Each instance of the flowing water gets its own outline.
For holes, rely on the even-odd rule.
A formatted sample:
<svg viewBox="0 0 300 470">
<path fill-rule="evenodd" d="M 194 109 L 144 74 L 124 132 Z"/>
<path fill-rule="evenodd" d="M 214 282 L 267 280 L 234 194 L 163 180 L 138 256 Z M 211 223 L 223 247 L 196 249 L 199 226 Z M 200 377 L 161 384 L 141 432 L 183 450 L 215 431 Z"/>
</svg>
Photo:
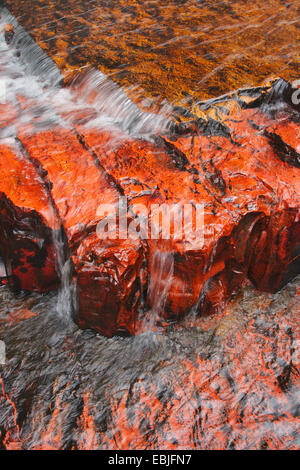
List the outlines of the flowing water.
<svg viewBox="0 0 300 470">
<path fill-rule="evenodd" d="M 162 314 L 165 308 L 165 304 L 171 284 L 174 272 L 174 254 L 169 252 L 162 252 L 157 250 L 153 257 L 152 263 L 153 265 L 151 269 L 159 274 L 155 278 L 151 278 L 148 289 L 148 295 L 152 308 L 146 315 L 144 321 L 143 329 L 152 330 L 158 322 L 162 321 Z"/>
<path fill-rule="evenodd" d="M 68 75 L 89 65 L 99 69 L 119 84 L 132 90 L 132 97 L 138 100 L 137 91 L 141 91 L 145 98 L 159 101 L 165 99 L 170 103 L 186 107 L 194 100 L 210 98 L 241 87 L 259 85 L 270 77 L 279 76 L 291 81 L 299 79 L 299 5 L 298 1 L 274 0 L 258 1 L 230 0 L 104 0 L 20 0 L 6 0 L 7 4 L 19 21 L 39 44 L 53 59 L 62 71 Z"/>
<path fill-rule="evenodd" d="M 249 286 L 239 299 L 231 304 L 224 315 L 213 319 L 187 320 L 180 325 L 170 326 L 167 332 L 160 330 L 146 332 L 136 337 L 107 339 L 89 330 L 82 331 L 72 324 L 67 327 L 56 313 L 57 294 L 45 296 L 37 295 L 15 299 L 4 285 L 0 290 L 0 337 L 6 344 L 6 366 L 1 366 L 0 391 L 1 412 L 0 417 L 1 443 L 3 448 L 14 449 L 217 449 L 221 448 L 256 449 L 299 449 L 298 421 L 299 411 L 299 325 L 299 277 L 276 295 L 259 293 Z"/>
<path fill-rule="evenodd" d="M 62 284 L 61 290 L 47 295 L 27 294 L 13 295 L 5 285 L 0 287 L 0 338 L 6 346 L 6 363 L 0 366 L 0 449 L 228 449 L 299 448 L 299 350 L 300 334 L 299 311 L 299 276 L 276 294 L 259 293 L 250 285 L 220 313 L 210 318 L 196 318 L 193 312 L 184 321 L 166 327 L 157 321 L 161 316 L 174 269 L 173 253 L 158 252 L 154 255 L 155 271 L 162 274 L 150 282 L 148 295 L 152 298 L 152 310 L 145 319 L 141 334 L 133 338 L 105 338 L 90 330 L 82 331 L 73 323 L 68 312 L 73 298 L 69 267 L 59 237 L 56 241 Z M 271 73 L 287 72 L 287 79 L 293 76 L 296 48 L 293 41 L 288 52 L 286 33 L 298 30 L 297 8 L 282 2 L 266 2 L 261 8 L 254 2 L 245 20 L 245 2 L 161 2 L 148 2 L 144 9 L 142 2 L 102 1 L 76 2 L 47 2 L 33 1 L 5 2 L 40 45 L 33 41 L 5 8 L 1 11 L 0 30 L 10 22 L 16 33 L 8 45 L 0 33 L 0 85 L 5 92 L 6 119 L 0 123 L 0 139 L 18 145 L 17 132 L 29 126 L 40 129 L 57 125 L 68 128 L 78 124 L 116 130 L 122 134 L 147 138 L 170 127 L 178 112 L 178 104 L 188 111 L 191 97 L 194 111 L 199 99 L 242 86 L 256 84 L 254 59 L 245 52 L 262 46 L 254 31 L 264 32 L 263 42 L 277 34 L 282 35 L 280 45 L 274 40 L 273 52 L 265 52 L 260 59 L 259 78 L 268 78 Z M 91 64 L 68 88 L 62 86 L 64 76 Z M 234 57 L 228 58 L 223 42 L 228 48 L 241 46 Z M 240 32 L 251 31 L 248 44 L 243 43 Z M 202 61 L 195 62 L 197 45 L 201 44 Z M 225 73 L 227 66 L 237 75 L 233 78 Z M 20 108 L 18 96 L 23 96 L 26 105 Z M 37 11 L 36 15 L 28 15 L 29 6 Z M 181 65 L 176 49 L 183 51 Z M 276 55 L 276 63 L 270 65 L 272 54 Z M 158 96 L 159 107 L 155 107 L 154 96 Z M 146 42 L 150 34 L 155 43 Z M 0 277 L 4 270 L 0 259 Z M 106 38 L 104 45 L 100 41 L 103 34 Z M 120 145 L 118 139 L 109 145 Z M 160 15 L 149 14 L 151 9 Z M 169 72 L 165 70 L 167 60 Z"/>
</svg>

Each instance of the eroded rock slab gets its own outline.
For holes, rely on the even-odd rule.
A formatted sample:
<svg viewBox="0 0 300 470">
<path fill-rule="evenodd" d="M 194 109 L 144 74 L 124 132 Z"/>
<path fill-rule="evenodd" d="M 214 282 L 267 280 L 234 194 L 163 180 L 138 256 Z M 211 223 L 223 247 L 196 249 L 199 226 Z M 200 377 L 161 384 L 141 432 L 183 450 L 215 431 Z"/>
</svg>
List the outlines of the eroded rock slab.
<svg viewBox="0 0 300 470">
<path fill-rule="evenodd" d="M 225 301 L 238 291 L 248 277 L 258 289 L 274 292 L 281 287 L 285 273 L 294 257 L 293 253 L 300 241 L 299 204 L 300 191 L 299 164 L 297 148 L 299 144 L 299 115 L 296 108 L 291 105 L 291 93 L 282 93 L 282 87 L 289 91 L 290 86 L 279 80 L 270 89 L 266 89 L 248 105 L 235 97 L 227 98 L 217 104 L 219 112 L 223 114 L 223 121 L 209 117 L 178 127 L 176 133 L 155 138 L 153 144 L 144 141 L 130 140 L 120 135 L 118 149 L 109 149 L 107 132 L 79 130 L 81 137 L 87 147 L 97 154 L 98 159 L 119 184 L 131 202 L 141 202 L 149 207 L 155 202 L 167 204 L 203 203 L 205 207 L 205 238 L 203 248 L 196 239 L 193 244 L 186 240 L 147 240 L 147 268 L 149 279 L 146 303 L 151 310 L 161 307 L 164 318 L 180 317 L 192 309 L 201 314 L 211 313 L 223 307 Z M 164 263 L 157 259 L 171 253 L 173 259 Z M 161 295 L 165 297 L 162 304 L 159 299 Z M 208 111 L 213 111 L 213 104 Z"/>
<path fill-rule="evenodd" d="M 48 187 L 44 180 L 40 177 L 32 163 L 22 152 L 16 142 L 11 140 L 5 144 L 0 144 L 0 171 L 1 175 L 0 186 L 0 245 L 1 257 L 5 262 L 9 283 L 16 290 L 47 292 L 57 288 L 59 284 L 59 278 L 57 270 L 58 261 L 54 241 L 56 235 L 60 233 L 61 223 L 52 205 Z"/>
<path fill-rule="evenodd" d="M 118 204 L 120 192 L 115 180 L 107 173 L 99 161 L 83 147 L 73 132 L 57 129 L 53 131 L 21 135 L 20 139 L 33 162 L 37 165 L 41 165 L 50 183 L 52 197 L 64 227 L 70 255 L 74 268 L 73 282 L 77 285 L 78 303 L 78 321 L 82 327 L 92 327 L 109 336 L 115 333 L 132 334 L 135 329 L 134 317 L 135 313 L 134 305 L 130 305 L 126 309 L 126 299 L 134 297 L 137 289 L 135 278 L 139 277 L 142 259 L 141 240 L 126 240 L 116 243 L 99 239 L 96 234 L 96 228 L 100 218 L 96 213 L 100 204 Z"/>
<path fill-rule="evenodd" d="M 297 246 L 300 242 L 299 111 L 291 100 L 292 89 L 288 83 L 279 80 L 269 87 L 249 90 L 200 105 L 192 121 L 174 125 L 169 133 L 147 139 L 129 137 L 120 130 L 105 130 L 80 123 L 76 117 L 72 129 L 35 130 L 27 124 L 18 130 L 18 139 L 31 170 L 46 192 L 46 204 L 64 227 L 61 237 L 64 245 L 60 261 L 69 257 L 73 266 L 68 282 L 76 284 L 78 305 L 75 317 L 81 328 L 91 327 L 106 335 L 138 333 L 146 315 L 152 322 L 179 319 L 192 310 L 201 315 L 213 313 L 223 308 L 226 301 L 239 291 L 248 278 L 259 289 L 274 292 L 284 284 L 290 264 L 297 274 Z M 191 237 L 192 225 L 180 240 L 171 231 L 169 239 L 159 232 L 157 237 L 143 236 L 136 204 L 142 204 L 149 214 L 148 223 L 153 221 L 152 205 L 204 204 L 204 241 Z M 121 198 L 127 198 L 126 223 L 136 223 L 136 236 L 117 236 L 112 239 L 98 237 L 97 226 L 104 216 L 97 211 L 103 203 L 117 209 Z M 19 275 L 20 289 L 36 290 L 38 283 L 23 273 Z M 30 206 L 42 218 L 44 209 L 33 198 Z M 53 256 L 49 251 L 44 261 L 53 265 Z M 7 250 L 6 264 L 10 263 L 11 253 Z M 10 192 L 4 187 L 5 198 L 10 199 Z M 9 174 L 14 165 L 10 162 L 6 170 Z M 21 203 L 14 201 L 14 206 L 19 207 Z"/>
</svg>

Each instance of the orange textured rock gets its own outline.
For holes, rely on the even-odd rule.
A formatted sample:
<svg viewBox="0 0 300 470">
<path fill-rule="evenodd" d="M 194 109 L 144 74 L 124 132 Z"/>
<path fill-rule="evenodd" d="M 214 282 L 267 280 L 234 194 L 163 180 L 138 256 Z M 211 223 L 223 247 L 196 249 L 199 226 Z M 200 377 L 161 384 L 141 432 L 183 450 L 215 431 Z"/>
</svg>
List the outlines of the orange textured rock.
<svg viewBox="0 0 300 470">
<path fill-rule="evenodd" d="M 171 204 L 192 202 L 205 204 L 205 239 L 203 248 L 183 240 L 147 240 L 147 257 L 150 280 L 147 299 L 148 307 L 152 309 L 162 309 L 166 318 L 181 316 L 193 307 L 200 313 L 210 313 L 223 307 L 225 299 L 238 292 L 247 275 L 258 288 L 274 292 L 280 287 L 300 238 L 299 208 L 300 204 L 299 156 L 294 146 L 299 136 L 299 127 L 294 119 L 294 107 L 281 98 L 280 87 L 288 89 L 288 85 L 278 80 L 264 97 L 264 101 L 254 108 L 242 109 L 238 104 L 238 100 L 225 98 L 218 107 L 223 108 L 224 122 L 219 122 L 210 118 L 176 129 L 184 134 L 163 136 L 155 140 L 155 145 L 142 141 L 131 141 L 119 135 L 119 149 L 111 151 L 106 143 L 108 139 L 105 133 L 83 131 L 82 138 L 122 188 L 132 203 L 142 202 L 148 206 L 155 202 Z M 280 136 L 271 130 L 275 125 L 292 145 L 285 143 Z M 281 110 L 271 117 L 269 113 L 273 101 Z M 162 253 L 171 253 L 172 260 L 166 258 L 165 265 L 158 258 Z M 165 298 L 162 305 L 159 301 L 162 294 Z"/>
<path fill-rule="evenodd" d="M 14 142 L 10 142 L 6 145 L 2 144 L 0 148 L 0 171 L 1 175 L 0 188 L 0 238 L 2 247 L 1 252 L 6 265 L 6 269 L 10 283 L 14 289 L 47 292 L 57 287 L 59 282 L 58 275 L 56 268 L 57 256 L 53 241 L 54 233 L 60 233 L 60 222 L 52 206 L 51 200 L 47 186 L 39 176 L 34 167 Z"/>
<path fill-rule="evenodd" d="M 222 125 L 215 135 L 207 135 L 207 124 L 202 122 L 199 130 L 194 131 L 189 135 L 178 139 L 171 143 L 186 155 L 189 160 L 199 171 L 200 177 L 210 192 L 214 194 L 220 204 L 227 208 L 233 216 L 239 218 L 248 213 L 258 213 L 259 235 L 252 247 L 253 251 L 249 260 L 249 277 L 256 286 L 264 290 L 275 291 L 280 287 L 284 272 L 292 258 L 292 254 L 300 240 L 299 208 L 300 204 L 300 156 L 297 150 L 299 141 L 299 115 L 290 98 L 290 86 L 279 79 L 254 108 L 252 103 L 249 108 L 244 104 L 242 109 L 238 105 L 234 108 L 230 99 L 218 104 Z M 288 99 L 283 97 L 285 89 Z M 217 135 L 221 129 L 223 135 Z M 231 108 L 235 111 L 227 113 Z"/>
<path fill-rule="evenodd" d="M 15 32 L 14 33 L 14 28 L 12 24 L 8 24 L 4 27 L 3 31 L 6 43 L 9 44 L 10 44 L 14 36 Z"/>
<path fill-rule="evenodd" d="M 197 110 L 205 117 L 183 124 L 175 125 L 168 134 L 154 137 L 151 141 L 128 137 L 120 132 L 86 128 L 76 122 L 74 130 L 53 129 L 34 133 L 28 126 L 18 137 L 48 190 L 48 196 L 64 227 L 66 242 L 73 265 L 73 279 L 77 286 L 78 302 L 77 321 L 81 327 L 91 327 L 108 336 L 115 334 L 133 334 L 138 332 L 145 313 L 149 314 L 152 322 L 180 318 L 192 309 L 202 315 L 220 310 L 231 296 L 239 291 L 247 277 L 261 290 L 276 291 L 288 277 L 286 273 L 293 263 L 293 272 L 297 272 L 297 246 L 300 241 L 299 223 L 300 191 L 298 142 L 299 130 L 299 116 L 297 108 L 290 100 L 290 86 L 281 80 L 266 89 L 254 89 L 207 103 Z M 204 203 L 204 243 L 198 238 L 191 238 L 186 234 L 178 240 L 172 231 L 168 240 L 160 233 L 157 239 L 141 236 L 136 204 L 141 203 L 150 211 L 153 204 L 180 205 Z M 97 224 L 105 215 L 98 215 L 99 204 L 111 204 L 113 209 L 117 208 L 121 196 L 126 196 L 129 204 L 125 222 L 136 224 L 137 236 L 133 238 L 100 239 L 96 233 Z M 151 213 L 148 221 L 152 222 L 154 217 Z M 43 209 L 36 203 L 37 212 Z"/>
<path fill-rule="evenodd" d="M 54 131 L 20 135 L 20 140 L 33 161 L 41 165 L 51 183 L 51 194 L 65 229 L 70 255 L 74 265 L 74 280 L 78 287 L 78 304 L 79 312 L 78 321 L 81 326 L 93 327 L 108 336 L 118 333 L 127 334 L 133 334 L 135 322 L 133 305 L 127 312 L 125 299 L 134 297 L 137 289 L 137 282 L 130 277 L 138 277 L 142 259 L 140 250 L 141 242 L 137 241 L 133 244 L 130 240 L 124 240 L 123 244 L 114 245 L 99 239 L 95 233 L 97 224 L 101 218 L 96 214 L 99 204 L 118 204 L 120 194 L 114 181 L 92 154 L 85 150 L 74 133 L 58 129 Z M 126 315 L 126 324 L 118 317 Z M 136 263 L 133 267 L 130 263 Z"/>
<path fill-rule="evenodd" d="M 215 230 L 215 239 L 211 238 L 206 241 L 205 249 L 199 249 L 200 243 L 196 240 L 187 242 L 187 237 L 183 240 L 175 240 L 171 232 L 171 240 L 166 240 L 162 238 L 151 240 L 149 227 L 149 238 L 144 242 L 147 246 L 147 268 L 149 279 L 147 302 L 150 309 L 164 309 L 159 313 L 168 317 L 173 316 L 178 317 L 190 309 L 198 300 L 203 282 L 212 272 L 216 272 L 216 265 L 208 266 L 208 261 L 214 246 L 214 241 L 221 239 L 230 224 L 230 217 L 223 209 L 214 211 L 215 202 L 212 196 L 207 193 L 203 187 L 195 182 L 193 172 L 184 167 L 188 162 L 178 154 L 172 153 L 162 139 L 158 140 L 156 145 L 140 140 L 127 140 L 119 136 L 119 148 L 115 151 L 105 147 L 106 133 L 102 135 L 98 132 L 84 132 L 82 137 L 85 143 L 96 153 L 101 162 L 122 188 L 131 205 L 142 203 L 147 207 L 150 214 L 152 204 L 187 204 L 191 202 L 206 203 L 206 224 L 209 231 L 213 225 L 220 228 Z M 161 265 L 160 256 L 164 256 L 166 260 L 165 265 Z M 166 257 L 168 252 L 172 258 L 168 261 Z M 163 295 L 167 298 L 159 305 Z"/>
<path fill-rule="evenodd" d="M 87 5 L 86 0 L 18 0 L 6 0 L 9 9 L 45 52 L 51 56 L 61 70 L 67 73 L 92 65 L 112 77 L 123 87 L 127 87 L 132 97 L 138 99 L 136 85 L 142 88 L 142 97 L 165 98 L 170 102 L 188 109 L 192 101 L 218 96 L 231 90 L 247 86 L 258 86 L 265 80 L 279 75 L 288 80 L 296 80 L 299 75 L 298 51 L 299 31 L 297 19 L 299 14 L 297 2 L 284 2 L 280 0 L 252 1 L 250 7 L 242 0 L 225 0 L 221 2 L 192 0 L 173 1 L 163 0 L 146 3 L 142 0 L 96 0 Z"/>
</svg>

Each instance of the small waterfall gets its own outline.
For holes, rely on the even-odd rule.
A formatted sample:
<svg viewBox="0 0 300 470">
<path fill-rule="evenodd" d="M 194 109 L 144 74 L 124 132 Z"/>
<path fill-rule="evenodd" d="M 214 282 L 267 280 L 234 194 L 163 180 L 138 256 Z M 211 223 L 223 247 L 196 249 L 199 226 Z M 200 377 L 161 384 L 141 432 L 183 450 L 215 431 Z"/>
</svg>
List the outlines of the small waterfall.
<svg viewBox="0 0 300 470">
<path fill-rule="evenodd" d="M 10 43 L 23 67 L 27 76 L 34 76 L 43 81 L 44 84 L 55 86 L 63 79 L 57 67 L 50 57 L 45 53 L 42 50 L 38 45 L 18 22 L 14 16 L 10 14 L 9 10 L 4 7 L 0 8 L 1 31 L 4 24 L 11 24 L 14 30 L 14 34 Z"/>
<path fill-rule="evenodd" d="M 39 130 L 57 125 L 63 125 L 63 120 L 55 110 L 53 103 L 55 94 L 59 89 L 58 85 L 60 74 L 56 66 L 41 50 L 18 24 L 5 8 L 0 10 L 0 105 L 5 106 L 5 116 L 2 109 L 0 120 L 0 138 L 13 138 L 17 136 L 19 129 L 28 125 Z M 7 45 L 3 32 L 6 24 L 13 24 L 14 34 L 12 41 Z M 48 76 L 48 81 L 44 81 L 44 75 Z"/>
<path fill-rule="evenodd" d="M 0 254 L 0 279 L 3 278 L 5 278 L 7 274 L 6 273 L 6 268 L 3 260 Z M 1 251 L 1 246 L 0 248 L 0 253 Z"/>
<path fill-rule="evenodd" d="M 72 280 L 72 276 L 73 268 L 71 259 L 69 258 L 63 265 L 60 270 L 61 278 L 61 285 L 58 292 L 57 309 L 56 309 L 59 316 L 66 324 L 70 323 L 71 319 L 77 311 L 77 295 L 76 286 Z"/>
<path fill-rule="evenodd" d="M 149 304 L 151 305 L 151 310 L 146 313 L 144 322 L 143 323 L 143 329 L 152 330 L 157 323 L 162 320 L 162 314 L 163 314 L 167 298 L 173 278 L 174 272 L 174 254 L 171 252 L 165 252 L 158 250 L 153 255 L 151 270 L 151 277 L 147 295 Z"/>
<path fill-rule="evenodd" d="M 49 192 L 48 218 L 55 229 L 52 230 L 52 239 L 56 254 L 56 270 L 61 281 L 61 283 L 58 294 L 57 307 L 57 313 L 62 321 L 69 325 L 73 312 L 76 312 L 76 288 L 72 282 L 72 264 L 67 252 L 67 245 L 66 238 L 63 227 L 60 224 L 59 219 L 55 205 Z M 14 151 L 20 160 L 24 159 L 33 166 L 30 157 L 18 139 L 7 139 L 2 141 L 9 145 Z M 36 177 L 45 188 L 45 191 L 50 191 L 45 186 L 42 178 L 37 172 Z M 0 259 L 0 274 L 1 272 L 1 257 Z"/>
</svg>

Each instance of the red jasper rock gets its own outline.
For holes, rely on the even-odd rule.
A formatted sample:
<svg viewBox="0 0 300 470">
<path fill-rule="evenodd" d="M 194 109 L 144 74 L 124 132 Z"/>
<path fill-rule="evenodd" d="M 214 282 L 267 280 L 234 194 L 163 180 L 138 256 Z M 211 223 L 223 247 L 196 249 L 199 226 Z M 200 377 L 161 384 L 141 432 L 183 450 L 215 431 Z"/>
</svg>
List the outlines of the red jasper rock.
<svg viewBox="0 0 300 470">
<path fill-rule="evenodd" d="M 38 192 L 45 187 L 47 204 L 63 225 L 65 246 L 59 258 L 64 260 L 67 249 L 73 266 L 71 281 L 77 285 L 78 308 L 75 319 L 82 328 L 91 327 L 108 336 L 116 334 L 136 334 L 146 312 L 155 320 L 180 318 L 191 310 L 199 314 L 209 314 L 221 309 L 226 301 L 239 291 L 248 277 L 258 289 L 276 292 L 292 274 L 299 272 L 298 246 L 300 242 L 299 111 L 292 103 L 290 85 L 278 80 L 271 88 L 247 90 L 200 105 L 207 117 L 176 125 L 168 134 L 154 137 L 150 141 L 126 136 L 120 132 L 86 128 L 75 119 L 73 130 L 57 129 L 35 132 L 28 126 L 18 136 L 26 152 L 27 164 L 38 176 L 37 182 L 40 186 L 28 207 L 48 222 L 38 226 L 37 233 L 49 223 Z M 149 230 L 156 217 L 151 212 L 153 205 L 192 204 L 204 204 L 204 242 L 198 236 L 191 238 L 192 224 L 179 240 L 173 226 L 169 239 L 160 234 L 152 239 Z M 101 204 L 110 204 L 113 212 L 118 209 L 119 197 L 127 197 L 126 224 L 135 224 L 137 235 L 133 237 L 100 238 L 96 232 L 98 223 L 104 220 L 97 210 Z M 15 278 L 20 280 L 20 288 L 38 289 L 39 280 L 15 269 Z M 142 236 L 137 204 L 143 204 L 149 215 L 147 222 L 148 236 Z M 11 227 L 22 222 L 22 215 L 5 215 Z M 42 274 L 47 273 L 53 257 L 49 250 L 46 254 Z M 4 184 L 2 200 L 9 201 L 11 194 Z M 14 256 L 5 246 L 7 266 Z M 9 162 L 6 172 L 13 174 L 14 164 Z M 13 210 L 21 206 L 20 201 L 12 200 Z M 8 239 L 2 228 L 1 240 L 4 245 Z M 33 260 L 29 251 L 25 259 Z M 11 208 L 10 202 L 5 202 L 5 207 Z"/>
<path fill-rule="evenodd" d="M 11 286 L 17 290 L 24 290 L 46 292 L 57 288 L 59 281 L 56 265 L 57 261 L 57 255 L 53 241 L 54 233 L 60 232 L 60 222 L 51 204 L 47 186 L 40 178 L 33 165 L 22 153 L 15 143 L 5 144 L 0 145 L 0 171 L 1 175 L 0 186 L 0 238 L 1 256 L 5 262 L 7 275 Z"/>
<path fill-rule="evenodd" d="M 81 327 L 91 327 L 108 336 L 115 334 L 134 334 L 135 305 L 129 299 L 134 298 L 139 284 L 138 280 L 142 259 L 141 241 L 137 240 L 133 243 L 129 240 L 119 241 L 114 247 L 111 242 L 100 240 L 96 234 L 96 228 L 100 218 L 96 213 L 100 204 L 118 204 L 120 194 L 114 180 L 104 169 L 94 155 L 86 150 L 72 132 L 59 129 L 53 131 L 21 135 L 20 139 L 31 159 L 45 171 L 51 187 L 51 196 L 64 226 L 70 255 L 74 268 L 74 281 L 77 285 L 78 303 L 79 309 L 77 319 Z"/>
<path fill-rule="evenodd" d="M 143 245 L 140 240 L 100 240 L 96 234 L 90 234 L 81 244 L 72 258 L 75 266 L 78 291 L 78 316 L 77 321 L 80 327 L 94 328 L 107 336 L 114 334 L 125 336 L 135 334 L 137 326 L 138 310 L 143 282 L 142 275 L 142 268 L 144 257 Z"/>
<path fill-rule="evenodd" d="M 295 118 L 298 112 L 271 89 L 257 107 L 240 106 L 237 99 L 226 99 L 222 102 L 224 122 L 210 119 L 179 128 L 183 135 L 161 136 L 152 144 L 119 136 L 118 148 L 114 150 L 109 148 L 107 133 L 103 133 L 80 130 L 85 143 L 98 157 L 107 170 L 116 180 L 132 203 L 140 201 L 150 207 L 152 203 L 158 201 L 169 204 L 191 202 L 205 204 L 205 240 L 203 248 L 193 247 L 190 243 L 173 240 L 147 240 L 147 257 L 150 280 L 147 299 L 148 308 L 157 309 L 159 304 L 158 297 L 164 295 L 163 314 L 166 318 L 179 317 L 194 307 L 200 313 L 210 313 L 222 307 L 225 300 L 237 293 L 247 276 L 258 289 L 274 292 L 280 288 L 296 248 L 300 241 L 299 222 L 300 194 L 299 155 L 295 147 L 299 136 L 299 127 Z M 173 262 L 160 263 L 155 260 L 161 253 L 170 253 L 173 257 Z M 272 111 L 272 104 L 277 105 L 280 111 Z"/>
<path fill-rule="evenodd" d="M 300 241 L 300 223 L 299 219 L 300 185 L 299 168 L 300 156 L 297 150 L 299 143 L 299 113 L 291 106 L 292 101 L 284 101 L 271 89 L 257 107 L 235 106 L 233 113 L 232 100 L 225 101 L 221 114 L 224 118 L 221 130 L 206 136 L 207 128 L 203 127 L 170 143 L 185 154 L 190 162 L 199 171 L 200 179 L 223 207 L 240 220 L 247 214 L 260 214 L 256 235 L 247 249 L 251 256 L 247 265 L 247 274 L 256 287 L 273 292 L 280 288 L 285 271 L 293 258 L 293 253 Z M 235 234 L 235 246 L 238 247 L 239 239 Z M 279 87 L 281 80 L 273 88 Z M 276 104 L 279 110 L 273 109 Z"/>
</svg>

